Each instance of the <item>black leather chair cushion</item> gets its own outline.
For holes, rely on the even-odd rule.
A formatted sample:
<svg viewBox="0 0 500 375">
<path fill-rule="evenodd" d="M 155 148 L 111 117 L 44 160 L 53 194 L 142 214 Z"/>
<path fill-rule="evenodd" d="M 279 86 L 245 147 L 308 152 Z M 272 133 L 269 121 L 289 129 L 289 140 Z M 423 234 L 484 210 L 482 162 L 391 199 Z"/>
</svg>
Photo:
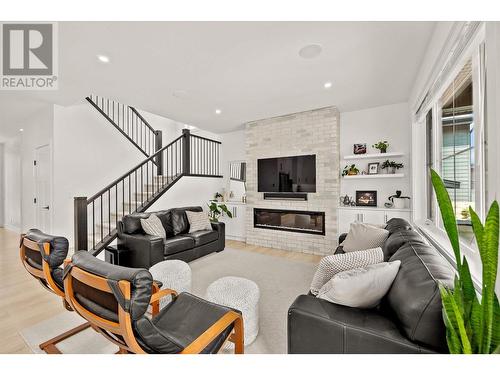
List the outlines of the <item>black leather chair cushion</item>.
<svg viewBox="0 0 500 375">
<path fill-rule="evenodd" d="M 384 254 L 384 261 L 386 261 L 392 256 L 405 244 L 410 242 L 416 244 L 421 244 L 425 245 L 426 243 L 423 237 L 413 230 L 401 230 L 391 234 L 382 246 L 382 250 Z"/>
<path fill-rule="evenodd" d="M 424 244 L 409 242 L 401 247 L 388 261 L 401 260 L 401 265 L 399 271 L 390 289 L 383 302 L 383 306 L 400 322 L 399 326 L 410 340 L 430 347 L 440 352 L 446 352 L 445 328 L 442 316 L 442 307 L 439 287 L 439 283 L 452 288 L 455 272 L 449 263 L 433 248 Z"/>
<path fill-rule="evenodd" d="M 185 211 L 203 212 L 201 206 L 194 206 L 196 207 L 191 207 L 175 208 L 171 210 L 172 228 L 174 236 L 176 236 L 179 234 L 183 234 L 188 233 L 189 229 L 189 223 Z"/>
<path fill-rule="evenodd" d="M 391 218 L 387 223 L 385 229 L 389 231 L 389 235 L 402 230 L 411 230 L 412 228 L 411 224 L 407 221 L 401 218 Z"/>
<path fill-rule="evenodd" d="M 68 253 L 69 243 L 67 238 L 59 236 L 55 236 L 44 233 L 37 229 L 31 229 L 26 233 L 25 237 L 31 240 L 40 244 L 45 243 L 50 243 L 50 254 L 47 259 L 47 263 L 48 263 L 51 269 L 59 267 L 64 261 Z"/>
<path fill-rule="evenodd" d="M 134 330 L 138 341 L 145 351 L 149 353 L 155 353 L 170 354 L 179 353 L 217 321 L 232 309 L 212 303 L 188 293 L 181 293 L 175 300 L 161 310 L 158 315 L 151 320 L 145 316 L 134 323 Z M 220 348 L 234 327 L 230 326 L 201 353 L 216 353 Z"/>
<path fill-rule="evenodd" d="M 86 251 L 77 251 L 72 258 L 72 263 L 76 266 L 88 272 L 108 279 L 117 281 L 124 280 L 130 281 L 132 286 L 130 304 L 130 313 L 132 320 L 136 320 L 144 315 L 148 308 L 152 292 L 152 283 L 153 279 L 151 274 L 146 269 L 129 268 L 111 264 L 103 261 L 96 258 Z"/>
<path fill-rule="evenodd" d="M 288 313 L 288 352 L 297 354 L 320 353 L 340 354 L 345 353 L 363 354 L 382 353 L 420 353 L 429 351 L 412 342 L 402 335 L 397 325 L 376 309 L 361 309 L 338 305 L 310 295 L 300 295 L 291 306 Z"/>
<path fill-rule="evenodd" d="M 215 241 L 217 241 L 218 237 L 218 232 L 213 230 L 199 230 L 201 231 L 196 231 L 192 233 L 188 233 L 181 236 L 184 237 L 192 238 L 196 247 Z"/>
<path fill-rule="evenodd" d="M 174 237 L 168 238 L 164 240 L 164 255 L 166 256 L 178 253 L 187 250 L 191 249 L 196 245 L 193 239 L 188 237 L 182 236 L 176 236 Z"/>
</svg>

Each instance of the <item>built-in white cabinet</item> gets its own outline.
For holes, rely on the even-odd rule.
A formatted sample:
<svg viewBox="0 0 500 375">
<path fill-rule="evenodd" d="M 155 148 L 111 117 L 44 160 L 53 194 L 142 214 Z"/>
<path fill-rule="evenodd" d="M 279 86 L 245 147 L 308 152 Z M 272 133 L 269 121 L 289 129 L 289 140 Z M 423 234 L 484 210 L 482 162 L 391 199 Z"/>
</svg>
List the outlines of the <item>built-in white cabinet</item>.
<svg viewBox="0 0 500 375">
<path fill-rule="evenodd" d="M 246 241 L 246 206 L 244 203 L 236 202 L 224 202 L 228 209 L 234 217 L 230 218 L 224 215 L 219 220 L 225 223 L 225 228 L 226 238 L 229 239 L 241 241 Z"/>
<path fill-rule="evenodd" d="M 411 213 L 410 209 L 392 209 L 373 207 L 374 208 L 362 207 L 340 207 L 338 210 L 338 215 L 337 219 L 338 223 L 338 232 L 339 234 L 348 232 L 351 223 L 356 221 L 360 222 L 376 224 L 384 224 L 392 218 L 402 218 L 408 221 L 411 219 Z"/>
</svg>

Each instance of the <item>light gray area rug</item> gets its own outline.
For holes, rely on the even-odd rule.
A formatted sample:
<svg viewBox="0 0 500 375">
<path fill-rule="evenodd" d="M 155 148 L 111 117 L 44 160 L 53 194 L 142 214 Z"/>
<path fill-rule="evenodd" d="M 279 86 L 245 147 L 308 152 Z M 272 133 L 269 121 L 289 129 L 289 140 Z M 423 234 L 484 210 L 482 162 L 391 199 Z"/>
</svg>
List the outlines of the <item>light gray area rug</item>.
<svg viewBox="0 0 500 375">
<path fill-rule="evenodd" d="M 307 293 L 316 268 L 315 264 L 251 252 L 226 248 L 223 252 L 211 254 L 190 263 L 192 271 L 192 290 L 193 294 L 203 297 L 209 284 L 221 277 L 228 276 L 244 277 L 252 280 L 258 284 L 261 295 L 259 307 L 260 311 L 259 320 L 259 333 L 255 341 L 245 348 L 245 353 L 254 354 L 284 354 L 287 350 L 286 334 L 287 330 L 287 312 L 290 305 L 299 294 Z M 66 312 L 26 329 L 20 333 L 33 352 L 41 353 L 38 344 L 82 323 L 82 319 L 74 313 Z M 64 353 L 113 353 L 117 351 L 117 347 L 107 341 L 104 337 L 90 329 L 88 329 L 59 344 L 58 348 Z M 222 352 L 230 352 L 227 348 Z"/>
</svg>

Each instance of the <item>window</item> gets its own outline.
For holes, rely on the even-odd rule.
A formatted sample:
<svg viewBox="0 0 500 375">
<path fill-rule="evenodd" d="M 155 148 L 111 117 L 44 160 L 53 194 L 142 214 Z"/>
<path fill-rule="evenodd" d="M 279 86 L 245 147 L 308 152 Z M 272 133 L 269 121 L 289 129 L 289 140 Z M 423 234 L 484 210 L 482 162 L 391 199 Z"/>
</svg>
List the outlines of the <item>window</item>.
<svg viewBox="0 0 500 375">
<path fill-rule="evenodd" d="M 451 199 L 455 214 L 461 238 L 470 244 L 473 240 L 473 235 L 469 212 L 469 206 L 475 209 L 476 195 L 475 176 L 476 172 L 475 157 L 475 135 L 473 91 L 472 63 L 470 59 L 463 67 L 444 92 L 439 101 L 440 111 L 441 145 L 440 149 L 441 159 L 441 174 Z"/>
</svg>

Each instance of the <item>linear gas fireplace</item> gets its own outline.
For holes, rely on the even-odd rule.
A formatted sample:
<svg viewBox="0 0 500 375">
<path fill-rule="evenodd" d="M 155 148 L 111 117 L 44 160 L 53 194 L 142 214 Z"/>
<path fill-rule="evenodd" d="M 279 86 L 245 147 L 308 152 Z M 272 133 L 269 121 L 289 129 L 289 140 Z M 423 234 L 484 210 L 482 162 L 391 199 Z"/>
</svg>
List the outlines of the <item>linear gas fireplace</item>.
<svg viewBox="0 0 500 375">
<path fill-rule="evenodd" d="M 258 228 L 288 231 L 321 235 L 325 235 L 325 213 L 323 212 L 302 211 L 294 210 L 269 209 L 254 208 L 254 227 Z"/>
</svg>

